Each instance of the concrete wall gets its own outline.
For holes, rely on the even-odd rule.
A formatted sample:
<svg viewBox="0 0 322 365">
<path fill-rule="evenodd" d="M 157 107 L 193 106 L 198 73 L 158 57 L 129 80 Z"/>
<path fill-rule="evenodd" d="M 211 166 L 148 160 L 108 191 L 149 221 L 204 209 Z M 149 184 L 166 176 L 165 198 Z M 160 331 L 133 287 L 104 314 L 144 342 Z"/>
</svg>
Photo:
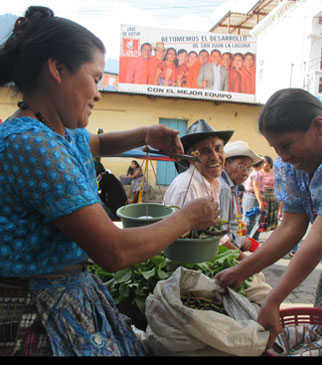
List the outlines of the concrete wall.
<svg viewBox="0 0 322 365">
<path fill-rule="evenodd" d="M 201 118 L 205 119 L 215 130 L 234 129 L 235 131 L 232 140 L 245 140 L 258 153 L 276 158 L 276 154 L 266 141 L 257 131 L 257 119 L 261 106 L 257 105 L 234 103 L 217 103 L 210 101 L 205 101 L 156 97 L 103 92 L 101 101 L 96 105 L 89 124 L 88 130 L 94 134 L 98 128 L 102 128 L 106 132 L 116 130 L 121 130 L 159 123 L 159 118 L 179 119 L 187 120 L 189 126 L 195 121 Z M 16 102 L 21 99 L 6 88 L 0 89 L 0 117 L 3 121 L 16 110 Z M 103 158 L 102 162 L 106 168 L 111 170 L 117 176 L 125 174 L 132 158 Z M 151 183 L 154 181 L 154 174 L 151 165 L 149 168 L 149 176 Z M 156 171 L 156 164 L 154 161 L 154 168 Z"/>
</svg>

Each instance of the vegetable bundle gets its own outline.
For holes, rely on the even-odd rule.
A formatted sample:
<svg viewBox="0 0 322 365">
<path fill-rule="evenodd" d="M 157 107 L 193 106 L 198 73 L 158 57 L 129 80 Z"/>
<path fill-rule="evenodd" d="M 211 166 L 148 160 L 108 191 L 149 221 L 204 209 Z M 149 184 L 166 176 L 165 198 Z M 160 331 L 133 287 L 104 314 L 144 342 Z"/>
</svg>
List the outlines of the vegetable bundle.
<svg viewBox="0 0 322 365">
<path fill-rule="evenodd" d="M 188 269 L 198 271 L 211 278 L 212 278 L 219 272 L 224 269 L 238 265 L 239 250 L 230 250 L 223 246 L 219 246 L 218 254 L 210 261 L 194 264 L 187 264 L 183 265 L 177 262 L 167 259 L 162 253 L 142 263 L 121 270 L 115 273 L 110 273 L 106 272 L 96 264 L 89 266 L 89 271 L 94 272 L 99 276 L 109 291 L 114 300 L 117 305 L 125 303 L 133 310 L 132 316 L 140 320 L 145 320 L 145 301 L 148 295 L 153 293 L 154 288 L 159 280 L 167 280 L 180 265 Z M 235 290 L 244 295 L 244 290 L 248 288 L 251 280 L 249 279 L 244 281 L 240 287 Z"/>
<path fill-rule="evenodd" d="M 202 310 L 210 310 L 218 312 L 223 314 L 228 315 L 224 307 L 222 302 L 221 302 L 215 298 L 210 299 L 208 298 L 200 297 L 196 297 L 190 294 L 190 293 L 186 296 L 181 296 L 181 300 L 183 304 L 193 309 Z"/>
<path fill-rule="evenodd" d="M 184 234 L 181 238 L 208 238 L 212 236 L 222 236 L 230 231 L 224 227 L 228 223 L 224 220 L 220 220 L 220 222 L 216 225 L 211 226 L 207 229 L 198 231 L 190 231 Z"/>
</svg>

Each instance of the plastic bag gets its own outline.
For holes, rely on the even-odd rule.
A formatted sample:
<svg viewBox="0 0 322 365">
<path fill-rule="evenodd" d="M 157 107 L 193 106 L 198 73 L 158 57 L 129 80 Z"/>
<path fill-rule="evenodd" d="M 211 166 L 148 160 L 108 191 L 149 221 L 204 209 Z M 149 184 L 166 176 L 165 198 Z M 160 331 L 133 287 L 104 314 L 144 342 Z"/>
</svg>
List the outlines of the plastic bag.
<svg viewBox="0 0 322 365">
<path fill-rule="evenodd" d="M 146 316 L 148 323 L 146 334 L 146 340 L 152 354 L 159 356 L 225 356 L 229 355 L 246 356 L 258 356 L 264 353 L 269 336 L 269 332 L 264 329 L 257 321 L 257 311 L 248 299 L 232 290 L 225 291 L 212 279 L 199 272 L 179 267 L 168 280 L 158 282 L 153 294 L 146 299 Z M 205 310 L 193 309 L 183 304 L 180 296 L 190 294 L 190 295 L 221 299 L 229 316 L 212 310 Z"/>
</svg>

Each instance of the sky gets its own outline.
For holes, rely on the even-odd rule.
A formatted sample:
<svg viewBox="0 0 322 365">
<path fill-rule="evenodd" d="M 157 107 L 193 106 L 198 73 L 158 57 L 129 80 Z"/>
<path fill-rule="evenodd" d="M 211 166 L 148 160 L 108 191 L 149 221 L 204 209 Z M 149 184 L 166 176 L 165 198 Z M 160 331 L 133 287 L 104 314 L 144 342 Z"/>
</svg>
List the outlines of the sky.
<svg viewBox="0 0 322 365">
<path fill-rule="evenodd" d="M 46 6 L 52 9 L 56 15 L 70 19 L 79 23 L 90 30 L 103 41 L 107 51 L 106 58 L 118 59 L 120 51 L 120 24 L 131 25 L 180 30 L 207 32 L 230 10 L 236 12 L 247 12 L 259 0 L 161 0 L 163 1 L 155 0 L 37 0 L 37 2 L 33 2 L 26 0 L 16 0 L 6 1 L 2 0 L 0 4 L 0 15 L 7 13 L 11 13 L 22 17 L 27 8 L 32 5 L 37 5 Z"/>
</svg>

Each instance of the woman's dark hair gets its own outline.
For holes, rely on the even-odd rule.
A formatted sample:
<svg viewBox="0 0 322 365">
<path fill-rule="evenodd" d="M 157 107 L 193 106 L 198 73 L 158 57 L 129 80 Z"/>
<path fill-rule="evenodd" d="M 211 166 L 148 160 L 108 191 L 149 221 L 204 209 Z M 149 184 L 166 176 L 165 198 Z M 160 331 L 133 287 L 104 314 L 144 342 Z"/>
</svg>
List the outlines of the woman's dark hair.
<svg viewBox="0 0 322 365">
<path fill-rule="evenodd" d="M 127 173 L 128 175 L 132 175 L 135 169 L 134 169 L 130 166 L 128 169 Z M 139 163 L 135 160 L 132 160 L 131 163 L 134 163 L 136 166 L 136 168 L 140 168 L 140 167 Z"/>
<path fill-rule="evenodd" d="M 82 64 L 91 61 L 93 57 L 93 50 L 97 49 L 105 53 L 105 48 L 103 44 L 97 37 L 84 27 L 67 19 L 54 16 L 53 11 L 45 7 L 32 6 L 27 9 L 24 17 L 18 18 L 16 22 L 12 33 L 4 44 L 0 45 L 0 87 L 13 82 L 19 91 L 23 91 L 32 89 L 36 87 L 38 76 L 44 64 L 49 58 L 53 58 L 64 64 L 70 72 L 74 73 L 78 71 Z"/>
<path fill-rule="evenodd" d="M 135 164 L 137 168 L 140 167 L 139 163 L 135 160 L 133 160 L 130 162 Z"/>
<path fill-rule="evenodd" d="M 171 47 L 169 48 L 167 48 L 165 55 L 163 60 L 167 60 L 167 56 L 170 50 L 173 50 L 174 51 L 176 56 L 177 56 L 177 52 L 175 48 Z"/>
<path fill-rule="evenodd" d="M 264 156 L 264 158 L 270 165 L 272 169 L 273 166 L 273 159 L 269 156 Z"/>
<path fill-rule="evenodd" d="M 253 165 L 253 167 L 257 168 L 258 167 L 262 166 L 264 164 L 264 160 L 261 161 Z"/>
<path fill-rule="evenodd" d="M 300 131 L 304 132 L 308 130 L 314 117 L 322 115 L 322 104 L 316 97 L 302 89 L 291 88 L 280 90 L 273 94 L 268 100 L 262 109 L 259 116 L 258 125 L 259 130 L 262 134 L 266 132 L 272 132 L 276 133 L 296 131 Z"/>
</svg>

